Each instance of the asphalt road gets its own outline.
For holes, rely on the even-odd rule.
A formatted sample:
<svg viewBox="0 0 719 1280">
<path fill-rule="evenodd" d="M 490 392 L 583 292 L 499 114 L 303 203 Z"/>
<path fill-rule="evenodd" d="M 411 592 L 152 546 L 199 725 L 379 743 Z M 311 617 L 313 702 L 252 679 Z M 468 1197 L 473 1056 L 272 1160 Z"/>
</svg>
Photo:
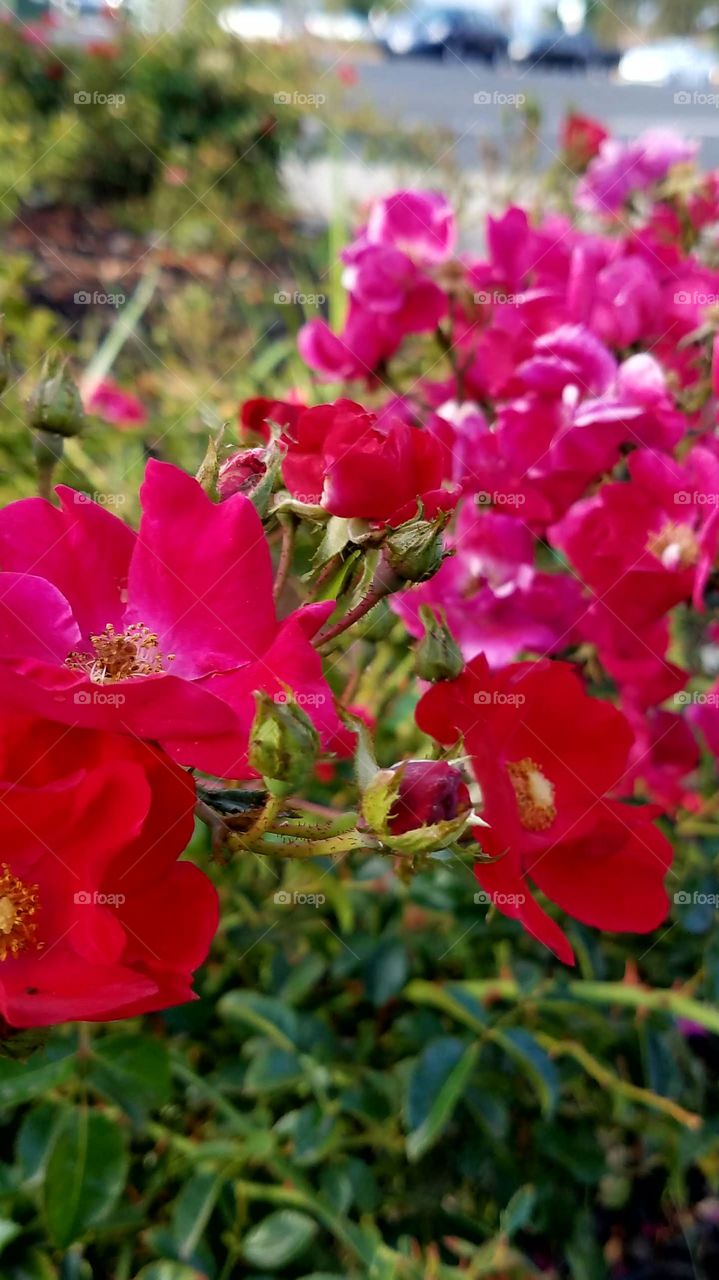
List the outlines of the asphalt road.
<svg viewBox="0 0 719 1280">
<path fill-rule="evenodd" d="M 605 73 L 569 74 L 537 70 L 488 69 L 479 61 L 447 64 L 424 58 L 400 58 L 372 62 L 356 60 L 354 64 L 359 78 L 351 93 L 354 102 L 372 105 L 378 114 L 412 130 L 436 125 L 450 131 L 456 140 L 454 153 L 462 169 L 478 167 L 483 139 L 499 143 L 506 134 L 503 126 L 524 99 L 538 103 L 543 118 L 539 130 L 538 160 L 542 165 L 553 163 L 561 120 L 569 109 L 576 108 L 598 117 L 620 137 L 633 137 L 651 126 L 669 126 L 700 142 L 703 164 L 719 167 L 719 88 L 693 89 L 640 87 L 618 84 Z"/>
</svg>

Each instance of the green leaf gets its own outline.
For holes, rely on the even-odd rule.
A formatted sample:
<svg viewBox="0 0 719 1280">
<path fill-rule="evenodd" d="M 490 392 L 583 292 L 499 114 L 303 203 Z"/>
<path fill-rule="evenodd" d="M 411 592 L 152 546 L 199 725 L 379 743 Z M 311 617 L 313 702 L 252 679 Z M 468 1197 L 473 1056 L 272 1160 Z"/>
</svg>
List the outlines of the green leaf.
<svg viewBox="0 0 719 1280">
<path fill-rule="evenodd" d="M 223 996 L 218 1003 L 218 1010 L 220 1017 L 227 1021 L 243 1023 L 253 1028 L 269 1038 L 277 1047 L 286 1051 L 294 1050 L 298 1042 L 299 1033 L 296 1014 L 279 1000 L 272 997 L 264 996 L 245 991 L 232 991 Z"/>
<path fill-rule="evenodd" d="M 537 1092 L 543 1112 L 549 1115 L 554 1109 L 559 1097 L 559 1078 L 555 1063 L 529 1032 L 522 1028 L 512 1028 L 502 1031 L 492 1029 L 491 1038 L 505 1050 L 525 1071 L 530 1077 Z"/>
<path fill-rule="evenodd" d="M 57 1129 L 65 1114 L 63 1106 L 50 1102 L 45 1102 L 28 1111 L 23 1120 L 19 1130 L 16 1145 L 16 1156 L 21 1169 L 23 1178 L 27 1181 L 37 1180 L 42 1176 L 54 1139 Z"/>
<path fill-rule="evenodd" d="M 55 1088 L 72 1076 L 75 1068 L 74 1053 L 50 1062 L 44 1052 L 33 1056 L 25 1064 L 0 1058 L 0 1106 L 14 1106 L 26 1102 Z"/>
<path fill-rule="evenodd" d="M 284 1209 L 272 1213 L 247 1233 L 242 1246 L 243 1256 L 247 1262 L 264 1270 L 280 1268 L 305 1252 L 317 1233 L 317 1223 L 308 1215 L 292 1209 Z"/>
<path fill-rule="evenodd" d="M 175 1203 L 171 1230 L 179 1257 L 183 1260 L 192 1258 L 200 1242 L 221 1192 L 225 1179 L 217 1174 L 209 1172 L 198 1172 L 192 1176 L 183 1188 Z"/>
<path fill-rule="evenodd" d="M 455 1037 L 443 1037 L 428 1044 L 417 1060 L 409 1077 L 405 1110 L 407 1124 L 410 1131 L 407 1138 L 407 1155 L 412 1162 L 420 1159 L 436 1142 L 446 1127 L 468 1083 L 479 1056 L 479 1045 L 468 1045 Z"/>
<path fill-rule="evenodd" d="M 198 1273 L 195 1267 L 185 1265 L 177 1262 L 164 1260 L 151 1263 L 144 1267 L 137 1274 L 134 1280 L 198 1280 Z"/>
<path fill-rule="evenodd" d="M 114 1207 L 124 1186 L 128 1163 L 122 1131 L 103 1114 L 75 1107 L 67 1113 L 55 1136 L 48 1162 L 44 1193 L 44 1209 L 49 1235 L 58 1247 L 65 1247 L 82 1237 L 89 1228 L 102 1220 Z"/>
<path fill-rule="evenodd" d="M 376 1007 L 380 1007 L 399 993 L 406 983 L 409 965 L 407 952 L 403 943 L 397 939 L 384 939 L 374 950 L 365 968 L 365 980 L 368 998 Z"/>
<path fill-rule="evenodd" d="M 291 1087 L 302 1080 L 304 1073 L 302 1063 L 297 1054 L 273 1047 L 257 1052 L 246 1072 L 244 1080 L 244 1091 L 249 1094 L 263 1094 Z"/>
<path fill-rule="evenodd" d="M 500 1232 L 510 1238 L 529 1224 L 537 1198 L 536 1188 L 528 1184 L 517 1190 L 500 1216 Z"/>
<path fill-rule="evenodd" d="M 162 1041 L 147 1037 L 117 1033 L 99 1040 L 94 1048 L 89 1074 L 89 1079 L 93 1086 L 120 1105 L 135 1122 L 140 1123 L 151 1109 L 160 1108 L 171 1099 L 171 1075 L 168 1051 Z"/>
</svg>

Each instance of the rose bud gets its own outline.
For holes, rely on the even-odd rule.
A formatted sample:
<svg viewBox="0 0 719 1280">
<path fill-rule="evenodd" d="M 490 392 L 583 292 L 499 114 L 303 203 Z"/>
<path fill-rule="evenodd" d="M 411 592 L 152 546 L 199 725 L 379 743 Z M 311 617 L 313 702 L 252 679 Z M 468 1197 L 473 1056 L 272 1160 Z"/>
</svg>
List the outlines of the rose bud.
<svg viewBox="0 0 719 1280">
<path fill-rule="evenodd" d="M 266 450 L 262 448 L 251 448 L 235 452 L 220 465 L 217 483 L 217 488 L 220 500 L 225 500 L 237 493 L 244 493 L 249 497 L 267 472 Z"/>
<path fill-rule="evenodd" d="M 308 716 L 296 702 L 291 700 L 291 694 L 278 693 L 273 696 L 259 690 L 254 694 L 257 708 L 249 742 L 249 763 L 262 776 L 268 791 L 274 795 L 288 795 L 303 785 L 312 774 L 320 745 L 319 735 Z"/>
<path fill-rule="evenodd" d="M 408 853 L 426 853 L 441 849 L 462 835 L 472 812 L 469 791 L 460 770 L 445 761 L 420 760 L 405 762 L 388 769 L 378 771 L 364 792 L 362 803 L 362 814 L 367 825 L 387 846 Z"/>
<path fill-rule="evenodd" d="M 84 426 L 85 416 L 81 397 L 76 384 L 68 372 L 64 363 L 58 366 L 46 360 L 41 380 L 28 401 L 29 425 L 33 430 L 48 432 L 68 438 L 80 434 Z"/>
<path fill-rule="evenodd" d="M 434 520 L 417 519 L 406 523 L 391 531 L 385 543 L 386 558 L 397 578 L 404 582 L 419 583 L 433 577 L 448 554 L 444 546 L 442 534 L 451 513 L 441 511 Z"/>
<path fill-rule="evenodd" d="M 415 647 L 415 671 L 421 679 L 432 682 L 455 679 L 463 672 L 465 664 L 463 655 L 452 635 L 442 614 L 428 605 L 420 605 L 419 614 L 426 632 Z"/>
</svg>

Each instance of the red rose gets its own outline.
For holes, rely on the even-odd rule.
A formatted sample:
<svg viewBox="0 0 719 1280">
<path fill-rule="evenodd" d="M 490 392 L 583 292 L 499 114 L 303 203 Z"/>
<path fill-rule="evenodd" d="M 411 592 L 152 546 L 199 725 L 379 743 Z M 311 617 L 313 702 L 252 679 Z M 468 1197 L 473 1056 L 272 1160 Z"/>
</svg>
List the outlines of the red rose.
<svg viewBox="0 0 719 1280">
<path fill-rule="evenodd" d="M 560 144 L 573 168 L 584 169 L 597 154 L 603 142 L 610 136 L 607 130 L 597 120 L 579 113 L 572 113 L 565 118 L 560 135 Z"/>
<path fill-rule="evenodd" d="M 456 681 L 437 684 L 425 694 L 417 709 L 418 726 L 441 742 L 451 745 L 462 734 L 482 796 L 481 816 L 489 825 L 474 834 L 494 861 L 476 863 L 475 874 L 487 896 L 505 914 L 517 920 L 568 964 L 574 957 L 565 934 L 532 897 L 527 878 L 570 915 L 584 923 L 609 931 L 647 932 L 659 926 L 669 908 L 663 880 L 672 857 L 671 846 L 652 821 L 657 809 L 632 807 L 617 801 L 634 736 L 624 716 L 611 704 L 588 696 L 571 665 L 558 662 L 519 663 L 492 675 L 484 656 L 479 656 Z"/>
<path fill-rule="evenodd" d="M 291 493 L 301 501 L 319 503 L 333 515 L 349 518 L 359 518 L 396 526 L 416 515 L 420 500 L 428 517 L 454 504 L 453 496 L 441 487 L 444 474 L 444 454 L 441 444 L 434 436 L 398 419 L 381 420 L 352 401 L 341 399 L 333 403 L 306 410 L 299 418 L 293 432 L 288 432 L 288 452 L 283 465 L 283 477 Z"/>
<path fill-rule="evenodd" d="M 79 729 L 29 717 L 5 717 L 0 724 L 0 1012 L 12 1027 L 44 1026 L 69 1020 L 112 1020 L 161 1009 L 192 999 L 191 973 L 205 958 L 217 924 L 217 898 L 212 884 L 196 866 L 177 860 L 192 835 L 195 794 L 191 778 L 156 748 L 126 736 Z"/>
</svg>

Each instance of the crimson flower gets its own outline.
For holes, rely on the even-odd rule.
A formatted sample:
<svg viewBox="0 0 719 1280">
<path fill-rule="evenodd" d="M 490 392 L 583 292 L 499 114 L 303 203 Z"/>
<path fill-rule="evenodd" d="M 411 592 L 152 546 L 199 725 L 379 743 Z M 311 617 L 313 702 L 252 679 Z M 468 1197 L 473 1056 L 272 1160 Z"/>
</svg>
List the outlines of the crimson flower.
<svg viewBox="0 0 719 1280">
<path fill-rule="evenodd" d="M 569 114 L 563 122 L 560 137 L 561 146 L 572 166 L 576 168 L 584 168 L 598 152 L 602 144 L 609 136 L 608 131 L 594 118 L 575 112 Z"/>
<path fill-rule="evenodd" d="M 180 762 L 226 778 L 247 777 L 246 747 L 255 709 L 253 690 L 285 696 L 286 685 L 293 689 L 326 738 L 339 726 L 319 657 L 309 641 L 334 607 L 331 603 L 306 606 L 278 623 L 272 597 L 272 564 L 261 522 L 250 500 L 240 494 L 214 505 L 196 481 L 173 465 L 150 461 L 141 493 L 143 515 L 138 535 L 106 509 L 65 487 L 58 488 L 61 510 L 35 497 L 13 503 L 0 513 L 0 692 L 14 705 L 67 723 L 126 732 L 160 743 Z"/>
<path fill-rule="evenodd" d="M 13 1027 L 36 1027 L 71 1020 L 113 1020 L 162 1009 L 192 999 L 191 972 L 204 960 L 217 924 L 217 896 L 209 880 L 195 865 L 177 860 L 192 835 L 195 794 L 192 779 L 157 748 L 126 736 L 76 728 L 27 716 L 4 716 L 0 724 L 0 1014 Z"/>
<path fill-rule="evenodd" d="M 293 433 L 287 436 L 288 451 L 283 464 L 283 477 L 290 492 L 301 501 L 322 505 L 331 514 L 348 518 L 359 518 L 396 526 L 416 515 L 420 499 L 427 517 L 454 505 L 455 498 L 442 487 L 445 468 L 444 450 L 436 437 L 397 418 L 380 419 L 350 400 L 341 400 L 306 410 L 297 420 Z"/>
<path fill-rule="evenodd" d="M 476 835 L 491 861 L 476 863 L 475 875 L 490 900 L 506 915 L 515 919 L 566 963 L 573 963 L 573 952 L 564 931 L 545 912 L 530 892 L 529 879 L 550 899 L 578 921 L 609 931 L 649 932 L 660 924 L 669 909 L 663 881 L 672 856 L 671 846 L 652 821 L 657 809 L 631 807 L 616 800 L 633 742 L 633 733 L 623 715 L 613 705 L 588 696 L 571 665 L 559 662 L 518 663 L 493 675 L 483 655 L 474 660 L 457 680 L 434 685 L 421 700 L 417 712 L 418 726 L 442 743 L 453 744 L 461 734 L 482 796 L 481 816 L 489 825 Z"/>
</svg>

